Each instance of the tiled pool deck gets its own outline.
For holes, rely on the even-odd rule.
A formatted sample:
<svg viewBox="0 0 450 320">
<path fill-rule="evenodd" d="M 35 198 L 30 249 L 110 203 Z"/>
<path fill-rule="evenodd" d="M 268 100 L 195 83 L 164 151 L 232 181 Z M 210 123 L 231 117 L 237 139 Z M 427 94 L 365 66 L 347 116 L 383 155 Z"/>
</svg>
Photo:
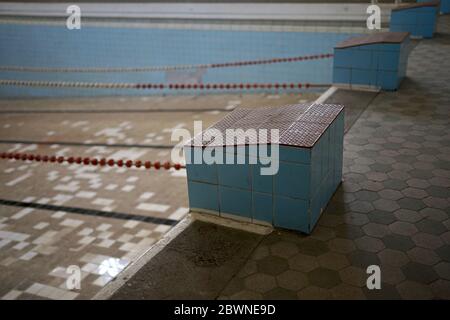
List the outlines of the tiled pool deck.
<svg viewBox="0 0 450 320">
<path fill-rule="evenodd" d="M 421 40 L 410 55 L 406 79 L 397 92 L 383 92 L 378 94 L 345 135 L 344 149 L 344 180 L 310 236 L 277 230 L 266 237 L 195 222 L 138 272 L 114 295 L 113 299 L 136 298 L 281 299 L 450 299 L 450 72 L 450 16 L 440 16 L 439 21 L 439 32 L 433 40 Z M 367 290 L 366 285 L 366 268 L 374 264 L 381 266 L 382 290 Z"/>
</svg>

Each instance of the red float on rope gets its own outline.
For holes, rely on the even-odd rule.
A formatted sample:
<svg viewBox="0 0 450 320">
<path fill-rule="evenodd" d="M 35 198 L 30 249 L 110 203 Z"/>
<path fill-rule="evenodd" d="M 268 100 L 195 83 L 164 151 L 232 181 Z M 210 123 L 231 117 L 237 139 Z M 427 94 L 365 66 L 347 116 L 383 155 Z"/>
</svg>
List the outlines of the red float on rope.
<svg viewBox="0 0 450 320">
<path fill-rule="evenodd" d="M 28 81 L 22 80 L 8 80 L 0 79 L 0 85 L 22 86 L 45 87 L 53 87 L 62 88 L 67 87 L 105 89 L 118 89 L 161 90 L 165 89 L 172 90 L 186 90 L 184 89 L 193 90 L 204 89 L 208 90 L 212 89 L 219 90 L 230 90 L 234 91 L 239 89 L 241 90 L 245 89 L 250 90 L 275 88 L 276 89 L 282 88 L 283 90 L 299 88 L 303 87 L 302 83 L 276 83 L 272 84 L 268 83 L 219 83 L 197 84 L 171 83 L 166 85 L 161 83 L 160 84 L 144 83 L 110 83 L 76 82 L 68 82 L 36 81 L 32 80 Z M 328 87 L 332 84 L 304 84 L 304 88 L 321 87 Z"/>
<path fill-rule="evenodd" d="M 92 158 L 87 157 L 83 158 L 70 156 L 71 157 L 57 156 L 37 155 L 22 153 L 10 153 L 2 152 L 0 155 L 0 159 L 6 159 L 26 161 L 48 162 L 61 164 L 65 162 L 69 164 L 79 164 L 96 166 L 97 165 L 103 166 L 107 165 L 111 167 L 115 165 L 122 168 L 124 165 L 128 168 L 132 167 L 149 169 L 153 167 L 158 170 L 162 168 L 168 170 L 172 168 L 179 170 L 186 167 L 178 163 L 172 163 L 169 161 L 162 163 L 157 161 L 152 165 L 151 161 L 142 162 L 141 160 L 132 161 L 134 160 L 121 160 L 107 159 L 103 158 L 99 160 L 96 158 Z"/>
</svg>

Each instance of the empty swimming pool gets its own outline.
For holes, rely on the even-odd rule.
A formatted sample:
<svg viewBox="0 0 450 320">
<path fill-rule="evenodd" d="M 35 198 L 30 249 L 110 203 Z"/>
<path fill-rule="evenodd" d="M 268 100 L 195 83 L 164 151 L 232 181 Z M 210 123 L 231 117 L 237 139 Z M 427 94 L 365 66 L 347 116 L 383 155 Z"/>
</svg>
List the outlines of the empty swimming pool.
<svg viewBox="0 0 450 320">
<path fill-rule="evenodd" d="M 312 32 L 298 31 L 294 28 L 276 28 L 269 25 L 249 26 L 242 23 L 219 25 L 201 23 L 184 24 L 107 21 L 89 21 L 79 30 L 69 30 L 63 21 L 28 19 L 5 20 L 0 26 L 0 38 L 2 42 L 0 80 L 47 81 L 52 85 L 0 86 L 0 95 L 4 97 L 89 96 L 169 94 L 195 94 L 195 90 L 168 90 L 170 83 L 191 84 L 212 83 L 251 84 L 258 83 L 271 84 L 293 83 L 329 84 L 332 76 L 332 57 L 319 56 L 332 53 L 334 44 L 356 34 L 327 32 Z M 67 82 L 101 84 L 157 83 L 166 85 L 162 90 L 139 90 L 111 88 L 81 88 L 75 84 L 69 88 L 57 84 Z M 220 92 L 226 89 L 218 86 L 206 92 Z M 252 87 L 252 92 L 260 92 L 267 89 Z M 284 91 L 302 90 L 295 86 Z M 222 67 L 204 67 L 210 64 L 217 64 Z M 173 66 L 184 66 L 178 69 Z"/>
</svg>

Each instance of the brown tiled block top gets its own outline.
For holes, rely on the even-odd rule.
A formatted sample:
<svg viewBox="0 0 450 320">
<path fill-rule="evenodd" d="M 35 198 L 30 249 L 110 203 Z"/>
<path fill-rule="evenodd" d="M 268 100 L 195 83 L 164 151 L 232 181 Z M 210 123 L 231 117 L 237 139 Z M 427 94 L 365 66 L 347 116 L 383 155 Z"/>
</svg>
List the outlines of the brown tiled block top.
<svg viewBox="0 0 450 320">
<path fill-rule="evenodd" d="M 409 32 L 382 32 L 369 35 L 351 38 L 337 44 L 334 48 L 341 49 L 356 46 L 372 44 L 381 43 L 401 43 L 409 36 Z"/>
<path fill-rule="evenodd" d="M 392 9 L 392 11 L 397 11 L 414 8 L 423 7 L 435 7 L 439 6 L 440 2 L 439 0 L 435 1 L 432 1 L 416 3 L 404 4 L 401 5 Z"/>
<path fill-rule="evenodd" d="M 202 132 L 187 143 L 188 146 L 209 147 L 272 143 L 309 148 L 314 145 L 329 126 L 343 109 L 343 105 L 317 104 L 306 104 L 288 105 L 281 107 L 267 107 L 255 109 L 238 108 L 226 116 L 220 121 Z M 225 135 L 227 129 L 239 129 L 243 130 L 237 138 Z M 217 131 L 223 134 L 225 142 L 216 136 Z M 272 134 L 271 129 L 279 129 L 279 135 Z M 266 129 L 266 132 L 260 129 Z"/>
</svg>

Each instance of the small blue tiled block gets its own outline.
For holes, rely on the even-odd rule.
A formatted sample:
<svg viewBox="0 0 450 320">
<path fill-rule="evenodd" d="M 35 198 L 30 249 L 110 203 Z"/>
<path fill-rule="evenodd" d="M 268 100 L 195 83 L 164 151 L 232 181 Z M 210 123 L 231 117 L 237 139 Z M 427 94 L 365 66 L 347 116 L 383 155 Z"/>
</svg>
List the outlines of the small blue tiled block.
<svg viewBox="0 0 450 320">
<path fill-rule="evenodd" d="M 330 147 L 329 142 L 330 130 L 326 130 L 322 135 L 320 139 L 321 141 L 321 164 L 320 162 L 321 170 L 321 177 L 324 178 L 326 177 L 329 161 L 329 149 Z"/>
<path fill-rule="evenodd" d="M 262 221 L 267 222 L 271 224 L 273 223 L 273 198 L 272 194 L 253 192 L 253 219 L 257 221 Z"/>
<path fill-rule="evenodd" d="M 221 186 L 219 186 L 220 208 L 220 214 L 230 214 L 238 216 L 245 218 L 251 219 L 252 215 L 252 195 L 250 191 L 249 191 Z"/>
<path fill-rule="evenodd" d="M 323 210 L 342 179 L 344 114 L 342 111 L 322 134 L 319 139 L 311 148 L 281 145 L 279 151 L 279 169 L 276 175 L 262 175 L 260 169 L 268 166 L 260 163 L 234 164 L 218 164 L 211 166 L 204 164 L 187 166 L 190 207 L 194 210 L 213 213 L 228 217 L 229 215 L 258 223 L 262 222 L 278 227 L 310 233 L 314 227 Z M 235 147 L 229 154 L 237 154 L 248 153 L 247 147 Z M 217 184 L 209 181 L 214 181 L 212 172 L 204 173 L 212 167 L 216 168 Z M 244 157 L 247 163 L 250 158 Z"/>
<path fill-rule="evenodd" d="M 215 212 L 219 214 L 218 185 L 209 184 L 191 181 L 188 181 L 188 189 L 189 203 L 191 208 L 210 211 Z"/>
<path fill-rule="evenodd" d="M 301 232 L 310 233 L 310 224 L 308 208 L 308 201 L 304 200 L 285 197 L 275 195 L 274 202 L 274 225 L 278 227 L 301 231 Z"/>
<path fill-rule="evenodd" d="M 409 32 L 413 35 L 417 35 L 417 30 L 416 32 L 417 26 L 416 24 L 402 24 L 392 23 L 391 21 L 390 27 L 390 31 L 393 32 Z"/>
<path fill-rule="evenodd" d="M 310 195 L 310 165 L 299 164 L 284 162 L 280 162 L 278 174 L 274 176 L 274 192 L 276 195 L 280 195 L 304 199 L 308 199 Z"/>
<path fill-rule="evenodd" d="M 425 6 L 427 7 L 422 7 L 406 9 L 398 11 L 392 11 L 390 25 L 390 31 L 403 31 L 410 32 L 414 36 L 418 36 L 426 38 L 432 38 L 434 33 L 437 20 L 437 11 L 436 7 L 432 6 Z"/>
<path fill-rule="evenodd" d="M 335 53 L 338 53 L 334 60 L 333 77 L 333 82 L 336 83 L 356 85 L 379 86 L 383 89 L 394 90 L 398 87 L 392 84 L 396 82 L 398 86 L 399 81 L 393 82 L 391 78 L 385 85 L 383 81 L 387 77 L 379 75 L 379 70 L 388 71 L 393 71 L 398 72 L 400 67 L 399 64 L 401 52 L 402 44 L 394 44 L 381 43 L 377 44 L 362 45 L 343 49 L 335 49 Z M 346 59 L 342 63 L 340 59 Z"/>
</svg>

